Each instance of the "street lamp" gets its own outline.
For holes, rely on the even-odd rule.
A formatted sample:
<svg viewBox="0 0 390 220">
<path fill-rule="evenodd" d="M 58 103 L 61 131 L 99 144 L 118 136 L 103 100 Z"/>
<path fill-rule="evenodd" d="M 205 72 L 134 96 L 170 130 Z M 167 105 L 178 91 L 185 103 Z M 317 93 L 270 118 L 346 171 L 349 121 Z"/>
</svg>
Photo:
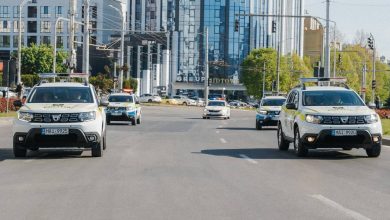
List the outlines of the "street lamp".
<svg viewBox="0 0 390 220">
<path fill-rule="evenodd" d="M 89 10 L 90 0 L 84 0 L 84 20 L 85 18 L 84 27 L 84 53 L 83 58 L 84 56 L 83 68 L 83 72 L 89 74 L 89 45 L 90 41 L 89 40 L 90 36 L 89 29 Z"/>
<path fill-rule="evenodd" d="M 21 31 L 22 15 L 22 10 L 25 4 L 29 2 L 31 2 L 31 0 L 22 0 L 20 4 L 19 5 L 19 20 L 18 27 L 19 31 L 18 38 L 18 66 L 17 79 L 17 83 L 18 85 L 21 84 L 21 57 L 22 37 Z"/>
<path fill-rule="evenodd" d="M 111 1 L 117 2 L 121 4 L 121 10 L 120 10 L 112 5 L 109 5 L 109 8 L 110 7 L 117 11 L 122 17 L 122 27 L 121 36 L 120 55 L 120 70 L 119 89 L 123 89 L 123 75 L 124 57 L 124 46 L 126 22 L 126 15 L 125 10 L 126 10 L 124 2 L 120 0 L 113 0 Z"/>
</svg>

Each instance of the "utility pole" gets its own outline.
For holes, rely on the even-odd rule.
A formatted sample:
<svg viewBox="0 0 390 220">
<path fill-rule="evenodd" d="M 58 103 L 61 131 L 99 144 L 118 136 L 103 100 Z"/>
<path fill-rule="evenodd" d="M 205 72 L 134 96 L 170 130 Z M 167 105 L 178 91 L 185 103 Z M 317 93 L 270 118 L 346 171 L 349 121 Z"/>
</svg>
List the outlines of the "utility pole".
<svg viewBox="0 0 390 220">
<path fill-rule="evenodd" d="M 324 72 L 325 78 L 329 78 L 330 76 L 330 0 L 326 0 L 326 43 L 325 62 L 325 74 Z"/>
<path fill-rule="evenodd" d="M 205 102 L 206 106 L 208 105 L 209 87 L 209 67 L 208 52 L 209 44 L 208 33 L 208 29 L 206 26 L 205 33 L 206 42 L 205 53 L 205 77 L 204 81 L 205 85 Z"/>
<path fill-rule="evenodd" d="M 362 82 L 361 88 L 362 91 L 361 96 L 362 94 L 362 99 L 363 99 L 365 103 L 366 99 L 366 78 L 367 68 L 366 61 L 363 66 Z"/>
<path fill-rule="evenodd" d="M 124 73 L 123 75 L 124 59 L 124 46 L 125 36 L 126 22 L 126 18 L 125 7 L 122 3 L 121 5 L 122 17 L 122 25 L 121 38 L 120 55 L 121 53 L 120 64 L 120 78 L 119 83 L 120 81 L 119 89 L 122 90 L 123 88 L 123 81 Z"/>
<path fill-rule="evenodd" d="M 262 88 L 262 94 L 263 92 L 262 96 L 264 99 L 265 95 L 265 76 L 266 72 L 265 74 L 266 70 L 266 64 L 264 61 L 263 66 L 263 81 L 262 85 L 263 83 Z"/>
<path fill-rule="evenodd" d="M 84 0 L 84 44 L 83 63 L 83 73 L 85 73 L 89 74 L 89 46 L 90 42 L 89 40 L 90 36 L 89 31 L 89 16 L 90 18 L 89 11 L 89 6 L 90 0 Z"/>
<path fill-rule="evenodd" d="M 70 48 L 69 49 L 69 59 L 70 57 L 69 66 L 69 73 L 73 73 L 75 65 L 75 55 L 74 46 L 75 28 L 75 22 L 76 4 L 76 0 L 69 0 L 70 2 L 70 8 L 69 12 L 70 20 L 69 30 L 70 34 L 69 41 Z"/>
<path fill-rule="evenodd" d="M 284 12 L 285 14 L 284 5 L 284 0 L 282 0 L 281 10 L 280 15 L 281 13 L 281 17 L 279 18 L 280 22 L 279 33 L 279 40 L 277 52 L 277 70 L 276 68 L 277 76 L 277 87 L 276 89 L 278 94 L 279 94 L 280 88 L 280 72 L 281 58 L 284 45 L 284 23 Z"/>
</svg>

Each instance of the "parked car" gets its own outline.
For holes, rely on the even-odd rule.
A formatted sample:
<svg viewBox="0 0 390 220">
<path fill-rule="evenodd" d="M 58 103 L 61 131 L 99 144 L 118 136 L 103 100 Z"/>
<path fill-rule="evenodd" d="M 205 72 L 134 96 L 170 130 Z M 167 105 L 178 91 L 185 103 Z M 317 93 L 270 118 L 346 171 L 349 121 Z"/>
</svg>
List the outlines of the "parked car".
<svg viewBox="0 0 390 220">
<path fill-rule="evenodd" d="M 189 105 L 195 106 L 197 105 L 196 101 L 187 97 L 187 96 L 180 95 L 176 95 L 171 98 L 174 99 L 177 103 L 179 105 L 186 105 L 191 106 Z"/>
<path fill-rule="evenodd" d="M 12 91 L 11 91 L 9 87 L 0 87 L 0 97 L 4 97 L 3 95 L 5 94 L 5 98 L 15 98 L 17 97 L 17 93 L 16 93 Z"/>
<path fill-rule="evenodd" d="M 161 103 L 162 99 L 159 95 L 153 94 L 154 95 L 150 94 L 144 94 L 139 97 L 140 102 L 145 103 L 153 103 L 151 102 L 157 103 Z"/>
<path fill-rule="evenodd" d="M 210 101 L 209 101 L 207 106 L 205 106 L 203 114 L 203 119 L 216 118 L 230 119 L 230 108 L 227 102 L 223 100 L 212 100 Z"/>
<path fill-rule="evenodd" d="M 195 100 L 196 104 L 196 106 L 201 106 L 201 107 L 205 106 L 205 100 L 202 98 L 196 97 L 198 96 L 192 96 L 194 97 L 190 97 L 190 99 Z"/>
</svg>

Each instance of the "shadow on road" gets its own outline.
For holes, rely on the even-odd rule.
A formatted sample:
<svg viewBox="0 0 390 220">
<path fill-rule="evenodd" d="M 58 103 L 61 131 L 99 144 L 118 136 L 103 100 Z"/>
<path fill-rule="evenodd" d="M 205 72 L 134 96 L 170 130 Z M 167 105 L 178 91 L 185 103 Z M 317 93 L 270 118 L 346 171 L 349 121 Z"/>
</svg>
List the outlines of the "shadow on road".
<svg viewBox="0 0 390 220">
<path fill-rule="evenodd" d="M 67 151 L 63 150 L 57 151 L 59 150 L 46 150 L 32 151 L 28 151 L 27 156 L 26 158 L 15 158 L 13 153 L 13 149 L 11 148 L 0 148 L 0 162 L 6 160 L 15 160 L 36 159 L 58 159 L 75 158 L 79 158 L 90 157 L 87 152 L 87 155 L 82 155 L 83 151 L 81 150 L 71 150 Z"/>
<path fill-rule="evenodd" d="M 217 156 L 224 156 L 238 158 L 242 159 L 242 154 L 252 159 L 285 159 L 289 160 L 300 159 L 325 160 L 338 160 L 351 159 L 366 158 L 366 156 L 353 155 L 342 152 L 331 150 L 316 150 L 310 151 L 307 157 L 303 158 L 297 157 L 292 150 L 286 152 L 282 152 L 277 149 L 273 148 L 250 148 L 246 149 L 207 149 L 200 152 L 193 152 L 196 153 Z"/>
<path fill-rule="evenodd" d="M 218 128 L 216 129 L 228 130 L 232 130 L 241 131 L 239 130 L 246 131 L 256 131 L 256 129 L 255 128 L 247 127 L 221 127 L 223 128 Z M 278 130 L 275 128 L 262 128 L 262 130 L 266 131 L 271 130 Z"/>
</svg>

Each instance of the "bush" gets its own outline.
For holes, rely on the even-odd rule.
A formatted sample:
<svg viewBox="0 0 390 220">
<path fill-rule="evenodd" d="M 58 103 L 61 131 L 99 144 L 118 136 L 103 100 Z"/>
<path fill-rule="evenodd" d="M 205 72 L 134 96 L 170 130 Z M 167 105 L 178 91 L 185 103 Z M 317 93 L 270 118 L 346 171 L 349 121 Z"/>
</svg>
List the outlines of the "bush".
<svg viewBox="0 0 390 220">
<path fill-rule="evenodd" d="M 7 99 L 5 98 L 0 98 L 0 113 L 6 112 L 7 110 Z M 17 99 L 13 98 L 10 98 L 9 101 L 8 106 L 8 110 L 10 111 L 14 111 L 18 110 L 13 106 L 13 102 Z"/>
</svg>

